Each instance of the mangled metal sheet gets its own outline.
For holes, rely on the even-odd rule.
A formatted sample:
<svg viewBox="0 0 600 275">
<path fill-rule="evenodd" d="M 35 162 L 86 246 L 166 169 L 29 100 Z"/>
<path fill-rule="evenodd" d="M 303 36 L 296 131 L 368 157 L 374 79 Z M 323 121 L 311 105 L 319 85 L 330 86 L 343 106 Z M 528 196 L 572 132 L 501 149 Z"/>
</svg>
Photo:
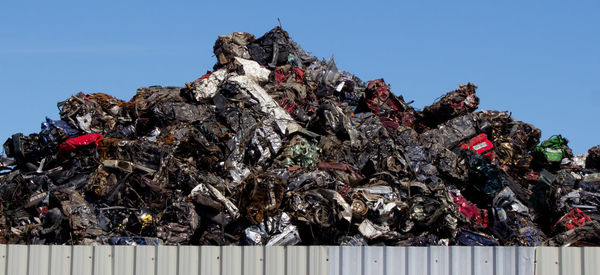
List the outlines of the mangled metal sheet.
<svg viewBox="0 0 600 275">
<path fill-rule="evenodd" d="M 475 83 L 462 84 L 420 111 L 382 79 L 365 81 L 338 67 L 332 57 L 328 61 L 310 56 L 279 26 L 260 37 L 240 32 L 219 36 L 213 48 L 217 62 L 211 70 L 183 87 L 140 87 L 128 102 L 103 93 L 78 93 L 58 104 L 60 120 L 45 119 L 40 132 L 27 135 L 16 133 L 2 145 L 6 156 L 0 156 L 0 244 L 121 245 L 151 247 L 135 250 L 145 257 L 152 255 L 152 245 L 254 245 L 281 246 L 304 245 L 391 246 L 582 246 L 600 243 L 600 184 L 599 149 L 595 146 L 586 154 L 574 156 L 564 135 L 556 135 L 540 142 L 541 130 L 513 118 L 508 111 L 477 111 L 479 103 Z M 374 257 L 382 252 L 373 248 L 366 257 Z M 206 268 L 189 263 L 184 269 Z M 117 263 L 125 265 L 128 258 L 118 258 Z M 370 264 L 378 272 L 381 266 Z M 490 266 L 478 263 L 484 269 Z"/>
</svg>

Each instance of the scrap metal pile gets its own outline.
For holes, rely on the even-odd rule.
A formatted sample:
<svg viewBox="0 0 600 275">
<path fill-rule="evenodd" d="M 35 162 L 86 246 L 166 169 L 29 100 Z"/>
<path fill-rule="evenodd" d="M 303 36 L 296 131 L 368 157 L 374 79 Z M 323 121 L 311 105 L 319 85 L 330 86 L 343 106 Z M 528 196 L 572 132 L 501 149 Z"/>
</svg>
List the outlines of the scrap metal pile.
<svg viewBox="0 0 600 275">
<path fill-rule="evenodd" d="M 414 108 L 380 79 L 364 82 L 352 74 L 338 70 L 333 60 L 325 61 L 311 56 L 290 39 L 287 32 L 277 27 L 257 39 L 248 32 L 219 36 L 213 51 L 218 60 L 212 71 L 181 88 L 156 86 L 139 89 L 131 101 L 123 101 L 106 94 L 77 94 L 59 104 L 60 120 L 45 119 L 40 133 L 28 135 L 15 134 L 4 143 L 5 157 L 0 157 L 0 243 L 54 244 L 287 245 L 579 245 L 600 244 L 600 172 L 600 147 L 593 148 L 585 155 L 573 156 L 564 137 L 558 135 L 540 143 L 541 131 L 530 124 L 514 120 L 508 112 L 479 111 L 475 84 L 461 85 L 421 111 Z"/>
</svg>

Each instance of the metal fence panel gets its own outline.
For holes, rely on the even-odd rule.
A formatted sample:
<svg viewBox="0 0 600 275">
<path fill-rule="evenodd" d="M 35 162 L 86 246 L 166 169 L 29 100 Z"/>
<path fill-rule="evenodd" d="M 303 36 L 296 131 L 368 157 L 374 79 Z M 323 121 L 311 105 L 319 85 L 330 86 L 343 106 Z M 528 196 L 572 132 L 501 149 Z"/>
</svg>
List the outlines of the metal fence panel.
<svg viewBox="0 0 600 275">
<path fill-rule="evenodd" d="M 428 265 L 428 247 L 408 247 L 407 250 L 407 275 L 416 275 L 429 274 Z"/>
<path fill-rule="evenodd" d="M 178 260 L 178 275 L 199 275 L 200 253 L 200 247 L 186 246 L 182 246 L 178 248 L 178 254 L 177 252 Z"/>
<path fill-rule="evenodd" d="M 450 259 L 450 253 L 449 247 L 430 247 L 429 250 L 428 268 L 429 274 L 450 275 L 450 268 L 451 264 Z"/>
<path fill-rule="evenodd" d="M 329 265 L 328 275 L 339 275 L 341 274 L 340 265 L 339 266 L 340 260 L 340 251 L 339 247 L 329 247 L 328 251 L 330 264 Z"/>
<path fill-rule="evenodd" d="M 113 263 L 112 246 L 93 246 L 93 274 L 98 274 L 113 275 L 113 268 L 112 270 Z"/>
<path fill-rule="evenodd" d="M 384 254 L 384 247 L 363 247 L 363 258 L 362 256 L 363 261 L 362 265 L 364 266 L 364 269 L 369 271 L 369 274 L 378 275 L 385 275 L 385 268 L 384 263 L 385 259 Z"/>
<path fill-rule="evenodd" d="M 536 274 L 565 275 L 593 275 L 600 274 L 600 248 L 596 247 L 562 247 L 558 248 L 554 247 L 538 247 L 536 250 Z"/>
<path fill-rule="evenodd" d="M 71 251 L 72 265 L 72 274 L 93 275 L 93 246 L 73 246 Z M 30 273 L 31 274 L 40 274 L 38 273 Z"/>
<path fill-rule="evenodd" d="M 117 275 L 134 275 L 135 260 L 134 262 L 135 254 L 135 247 L 129 246 L 117 246 L 113 248 L 113 255 L 112 274 Z M 66 272 L 61 274 L 67 274 Z"/>
<path fill-rule="evenodd" d="M 222 275 L 243 275 L 242 268 L 243 267 L 242 260 L 242 247 L 234 246 L 223 247 L 222 260 Z M 164 272 L 160 274 L 165 274 Z"/>
<path fill-rule="evenodd" d="M 472 247 L 459 246 L 450 247 L 450 255 L 451 261 L 450 274 L 455 275 L 473 275 L 472 270 L 473 272 L 472 263 L 473 258 L 472 255 Z"/>
<path fill-rule="evenodd" d="M 263 274 L 264 266 L 264 251 L 262 247 L 243 247 L 243 266 L 242 270 L 244 275 L 253 274 Z"/>
<path fill-rule="evenodd" d="M 582 259 L 582 254 L 583 250 L 581 248 L 571 247 L 566 247 L 564 248 L 559 248 L 559 258 L 560 274 L 564 274 L 583 275 L 582 263 L 583 257 Z"/>
<path fill-rule="evenodd" d="M 549 247 L 537 247 L 536 250 L 536 263 L 535 272 L 536 274 L 551 275 L 559 275 L 560 273 L 559 262 L 560 264 L 559 257 L 559 248 Z"/>
<path fill-rule="evenodd" d="M 72 247 L 70 246 L 62 246 L 54 245 L 50 247 L 50 275 L 73 274 L 71 269 L 72 265 L 72 261 L 71 257 Z M 37 246 L 31 246 L 30 249 L 35 249 Z M 30 261 L 34 261 L 32 258 Z"/>
<path fill-rule="evenodd" d="M 496 247 L 494 253 L 494 261 L 493 263 L 495 274 L 517 274 L 516 255 L 516 251 L 517 247 Z"/>
<path fill-rule="evenodd" d="M 350 274 L 367 274 L 388 275 L 392 274 L 465 275 L 485 274 L 506 275 L 530 275 L 534 274 L 553 275 L 595 275 L 600 274 L 600 247 L 572 248 L 542 247 L 533 248 L 529 247 L 339 247 L 245 247 L 227 246 L 223 247 L 165 246 L 46 246 L 0 245 L 0 275 L 101 274 L 127 275 L 144 274 L 154 275 L 163 274 L 192 274 L 262 275 L 279 274 L 293 275 Z"/>
<path fill-rule="evenodd" d="M 407 262 L 408 256 L 407 247 L 385 247 L 384 252 L 384 265 L 386 274 L 399 275 L 406 275 L 408 271 L 408 267 Z"/>
<path fill-rule="evenodd" d="M 583 259 L 582 257 L 583 262 L 582 267 L 583 265 L 583 270 L 585 275 L 589 275 L 600 274 L 600 248 L 594 247 L 586 247 L 581 249 L 583 249 Z"/>
<path fill-rule="evenodd" d="M 516 251 L 517 255 L 516 254 L 517 260 L 517 271 L 516 275 L 527 274 L 534 274 L 535 268 L 535 258 L 536 248 L 532 247 L 518 247 Z"/>
<path fill-rule="evenodd" d="M 154 273 L 158 275 L 167 274 L 172 274 L 176 275 L 177 273 L 178 259 L 177 255 L 178 247 L 172 246 L 166 246 L 157 249 L 156 254 L 156 273 Z"/>
<path fill-rule="evenodd" d="M 308 275 L 314 275 L 327 274 L 329 262 L 328 261 L 328 248 L 321 246 L 312 246 L 307 250 L 309 250 L 308 257 Z"/>
<path fill-rule="evenodd" d="M 149 246 L 139 246 L 135 248 L 135 252 L 134 267 L 135 275 L 152 275 L 156 274 L 155 272 L 156 262 L 155 260 L 157 247 Z"/>
<path fill-rule="evenodd" d="M 494 256 L 494 247 L 473 247 L 472 257 L 473 257 L 472 265 L 473 267 L 473 274 L 494 274 L 493 264 Z"/>
<path fill-rule="evenodd" d="M 340 258 L 340 263 L 338 264 L 340 268 L 340 274 L 343 275 L 347 274 L 350 275 L 358 275 L 363 273 L 362 248 L 341 247 Z"/>
<path fill-rule="evenodd" d="M 285 274 L 286 265 L 285 247 L 274 247 L 271 249 L 265 249 L 265 262 L 266 260 L 265 269 L 265 275 L 278 275 Z"/>
<path fill-rule="evenodd" d="M 50 264 L 50 246 L 40 246 L 35 249 L 29 249 L 28 262 L 28 274 L 45 274 L 48 272 Z M 3 274 L 3 269 L 0 274 Z M 2 266 L 1 262 L 0 266 Z"/>
<path fill-rule="evenodd" d="M 13 275 L 26 275 L 28 267 L 28 246 L 20 245 L 9 245 L 8 248 L 6 268 L 6 274 Z"/>
<path fill-rule="evenodd" d="M 308 260 L 307 255 L 308 251 L 307 247 L 302 247 L 296 246 L 294 247 L 287 247 L 286 254 L 286 274 L 291 275 L 308 275 Z M 251 273 L 246 273 L 245 271 L 244 275 L 253 274 Z M 262 274 L 260 273 L 253 273 L 256 274 Z"/>
<path fill-rule="evenodd" d="M 6 275 L 6 271 L 7 251 L 8 247 L 5 245 L 0 245 L 0 275 Z"/>
<path fill-rule="evenodd" d="M 342 247 L 329 247 L 329 274 L 397 274 L 401 275 L 410 274 L 441 274 L 465 275 L 474 274 L 500 274 L 504 275 L 519 274 L 534 274 L 534 267 L 535 249 L 523 247 L 487 247 L 481 248 L 465 247 Z"/>
<path fill-rule="evenodd" d="M 221 248 L 213 246 L 202 246 L 201 249 L 200 272 L 201 275 L 221 274 Z"/>
</svg>

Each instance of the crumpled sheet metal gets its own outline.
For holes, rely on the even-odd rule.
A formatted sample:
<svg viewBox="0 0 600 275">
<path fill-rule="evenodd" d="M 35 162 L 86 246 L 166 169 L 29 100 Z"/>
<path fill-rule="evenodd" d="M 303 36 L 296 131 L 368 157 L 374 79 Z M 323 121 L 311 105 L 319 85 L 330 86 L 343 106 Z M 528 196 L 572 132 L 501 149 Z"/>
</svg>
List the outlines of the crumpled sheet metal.
<svg viewBox="0 0 600 275">
<path fill-rule="evenodd" d="M 241 58 L 250 59 L 251 57 L 248 51 L 247 45 L 255 40 L 254 35 L 248 33 L 242 32 L 235 32 L 228 35 L 219 35 L 217 39 L 213 48 L 213 52 L 217 58 L 218 62 L 215 67 L 223 66 L 227 64 L 234 58 L 241 57 Z"/>
<path fill-rule="evenodd" d="M 105 94 L 94 94 L 86 95 L 82 93 L 78 93 L 65 101 L 58 103 L 61 119 L 80 131 L 88 134 L 95 133 L 100 133 L 104 134 L 118 129 L 123 124 L 127 124 L 132 122 L 131 113 L 133 105 L 127 102 L 123 102 Z"/>
<path fill-rule="evenodd" d="M 103 137 L 101 134 L 89 134 L 87 135 L 86 135 L 74 138 L 68 139 L 63 143 L 59 146 L 59 149 L 62 154 L 67 154 L 75 150 L 80 146 L 84 146 L 93 144 L 97 146 L 99 142 Z"/>
<path fill-rule="evenodd" d="M 463 116 L 457 117 L 447 121 L 446 123 L 438 125 L 438 127 L 424 132 L 422 136 L 424 143 L 437 143 L 441 144 L 447 148 L 452 148 L 462 141 L 474 137 L 477 133 L 477 123 L 478 119 L 476 115 L 472 114 L 468 114 Z"/>
<path fill-rule="evenodd" d="M 369 220 L 364 220 L 360 225 L 358 229 L 359 231 L 365 238 L 370 239 L 375 239 L 382 236 L 386 233 L 390 231 L 389 227 L 385 226 L 377 225 L 372 222 Z"/>
<path fill-rule="evenodd" d="M 503 208 L 512 211 L 527 214 L 529 214 L 529 208 L 520 201 L 517 198 L 515 194 L 510 187 L 506 187 L 501 191 L 497 194 L 494 198 L 492 202 L 492 206 L 496 208 Z"/>
<path fill-rule="evenodd" d="M 596 242 L 600 240 L 600 223 L 596 220 L 587 223 L 583 225 L 567 231 L 557 235 L 547 240 L 543 245 L 552 246 L 562 246 L 566 247 L 575 245 L 579 242 L 583 242 L 584 246 L 588 242 Z"/>
<path fill-rule="evenodd" d="M 240 208 L 245 218 L 250 222 L 254 224 L 257 224 L 266 217 L 276 215 L 281 208 L 286 182 L 285 178 L 275 173 L 269 173 L 252 175 L 245 179 L 240 196 L 239 201 Z"/>
<path fill-rule="evenodd" d="M 102 93 L 78 93 L 59 104 L 60 120 L 46 119 L 39 133 L 13 135 L 4 144 L 6 156 L 0 156 L 0 242 L 25 244 L 114 245 L 449 245 L 586 245 L 600 243 L 598 224 L 600 217 L 600 173 L 598 163 L 600 149 L 594 147 L 586 154 L 573 157 L 564 138 L 551 139 L 538 146 L 542 131 L 527 123 L 515 120 L 508 111 L 476 111 L 479 101 L 472 83 L 461 86 L 420 111 L 382 79 L 364 81 L 338 67 L 333 59 L 321 60 L 309 55 L 278 26 L 261 37 L 239 32 L 219 37 L 213 48 L 216 63 L 212 70 L 182 87 L 143 87 L 127 102 Z"/>
<path fill-rule="evenodd" d="M 40 135 L 44 142 L 49 143 L 56 142 L 60 142 L 67 138 L 71 138 L 79 135 L 79 131 L 70 126 L 67 122 L 60 120 L 53 120 L 47 117 L 46 118 L 46 122 L 42 123 Z"/>
<path fill-rule="evenodd" d="M 189 197 L 193 199 L 195 197 L 199 195 L 203 195 L 208 196 L 220 202 L 232 217 L 233 219 L 237 219 L 240 215 L 240 211 L 234 203 L 226 197 L 218 190 L 210 184 L 200 184 L 194 188 L 190 193 Z"/>
<path fill-rule="evenodd" d="M 247 47 L 252 59 L 259 63 L 260 65 L 272 68 L 286 64 L 292 64 L 299 67 L 302 67 L 313 62 L 317 59 L 311 56 L 303 50 L 301 49 L 299 45 L 291 40 L 288 33 L 279 26 L 277 26 L 262 36 L 248 44 Z"/>
<path fill-rule="evenodd" d="M 590 148 L 587 153 L 587 156 L 585 160 L 585 168 L 590 169 L 600 169 L 600 146 L 597 146 Z"/>
<path fill-rule="evenodd" d="M 196 81 L 190 84 L 191 91 L 193 96 L 196 101 L 199 101 L 211 99 L 217 92 L 220 86 L 225 79 L 227 75 L 227 70 L 221 69 L 212 73 L 207 77 Z"/>
<path fill-rule="evenodd" d="M 228 168 L 235 183 L 243 181 L 246 177 L 250 175 L 250 171 L 244 161 L 248 156 L 253 158 L 256 164 L 262 165 L 269 160 L 273 159 L 282 149 L 283 143 L 278 127 L 279 125 L 276 120 L 270 118 L 264 120 L 260 125 L 256 125 L 253 129 L 247 129 L 250 131 L 241 131 L 226 143 L 231 153 L 225 163 L 226 168 Z"/>
<path fill-rule="evenodd" d="M 480 209 L 474 204 L 463 197 L 458 190 L 450 190 L 449 193 L 451 197 L 452 202 L 455 203 L 458 210 L 468 221 L 473 223 L 477 226 L 482 227 L 487 227 L 488 223 L 488 215 L 487 210 L 483 209 L 484 210 Z"/>
<path fill-rule="evenodd" d="M 9 167 L 15 165 L 16 163 L 15 159 L 11 158 L 0 157 L 0 170 L 9 169 Z"/>
<path fill-rule="evenodd" d="M 326 182 L 331 181 L 331 176 L 327 173 L 323 171 L 315 171 L 308 173 L 304 173 L 295 178 L 288 183 L 287 188 L 289 190 L 293 190 L 298 188 L 308 183 L 312 183 L 318 186 L 322 186 L 326 184 Z"/>
<path fill-rule="evenodd" d="M 434 126 L 444 122 L 452 118 L 470 113 L 476 110 L 479 104 L 479 98 L 474 94 L 477 87 L 471 83 L 464 85 L 460 85 L 459 89 L 448 93 L 441 98 L 440 100 L 429 106 L 423 107 L 423 112 L 424 120 L 430 125 Z"/>
<path fill-rule="evenodd" d="M 246 228 L 244 232 L 246 239 L 246 244 L 251 245 L 281 246 L 294 245 L 300 243 L 301 239 L 297 227 L 291 224 L 291 218 L 287 213 L 283 213 L 276 217 L 270 217 L 264 220 L 261 224 Z"/>
<path fill-rule="evenodd" d="M 301 126 L 297 124 L 287 112 L 279 106 L 267 92 L 251 78 L 247 76 L 239 76 L 228 77 L 227 82 L 238 87 L 243 91 L 251 95 L 253 99 L 259 104 L 261 110 L 264 114 L 271 115 L 276 119 L 280 132 L 288 135 L 300 130 Z"/>
<path fill-rule="evenodd" d="M 318 147 L 316 145 L 314 141 L 310 141 L 307 139 L 299 135 L 295 135 L 291 140 L 288 145 L 288 147 L 284 148 L 282 153 L 278 159 L 284 167 L 299 166 L 310 168 L 313 168 L 317 166 L 319 160 L 319 156 L 322 150 Z"/>
<path fill-rule="evenodd" d="M 257 62 L 251 60 L 235 57 L 235 61 L 241 65 L 244 72 L 243 75 L 247 76 L 257 83 L 263 83 L 268 81 L 271 74 L 270 70 L 260 66 Z"/>
</svg>

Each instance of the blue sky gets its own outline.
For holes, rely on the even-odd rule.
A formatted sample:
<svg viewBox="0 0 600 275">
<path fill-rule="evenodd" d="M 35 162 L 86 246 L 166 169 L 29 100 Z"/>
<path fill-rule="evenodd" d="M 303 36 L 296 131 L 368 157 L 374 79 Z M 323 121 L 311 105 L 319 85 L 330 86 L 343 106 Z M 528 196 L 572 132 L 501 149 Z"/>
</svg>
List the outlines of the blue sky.
<svg viewBox="0 0 600 275">
<path fill-rule="evenodd" d="M 479 86 L 480 109 L 509 110 L 516 119 L 531 123 L 542 130 L 543 138 L 559 133 L 568 138 L 575 153 L 584 153 L 589 147 L 600 144 L 599 109 L 600 91 L 600 5 L 598 1 L 432 1 L 412 1 L 408 3 L 366 2 L 293 1 L 257 2 L 214 1 L 207 3 L 176 1 L 128 1 L 83 3 L 88 1 L 40 1 L 36 3 L 18 3 L 26 1 L 5 1 L 0 9 L 0 93 L 2 97 L 0 112 L 0 142 L 17 132 L 38 132 L 44 117 L 58 118 L 56 103 L 80 91 L 85 93 L 104 92 L 126 100 L 133 96 L 137 88 L 150 85 L 181 86 L 205 73 L 216 62 L 211 50 L 217 35 L 240 31 L 250 32 L 259 37 L 276 25 L 278 18 L 294 40 L 315 56 L 327 58 L 333 55 L 339 68 L 353 73 L 364 80 L 383 78 L 392 85 L 392 91 L 408 100 L 415 100 L 414 106 L 420 108 L 431 103 L 442 94 L 470 81 Z"/>
</svg>

